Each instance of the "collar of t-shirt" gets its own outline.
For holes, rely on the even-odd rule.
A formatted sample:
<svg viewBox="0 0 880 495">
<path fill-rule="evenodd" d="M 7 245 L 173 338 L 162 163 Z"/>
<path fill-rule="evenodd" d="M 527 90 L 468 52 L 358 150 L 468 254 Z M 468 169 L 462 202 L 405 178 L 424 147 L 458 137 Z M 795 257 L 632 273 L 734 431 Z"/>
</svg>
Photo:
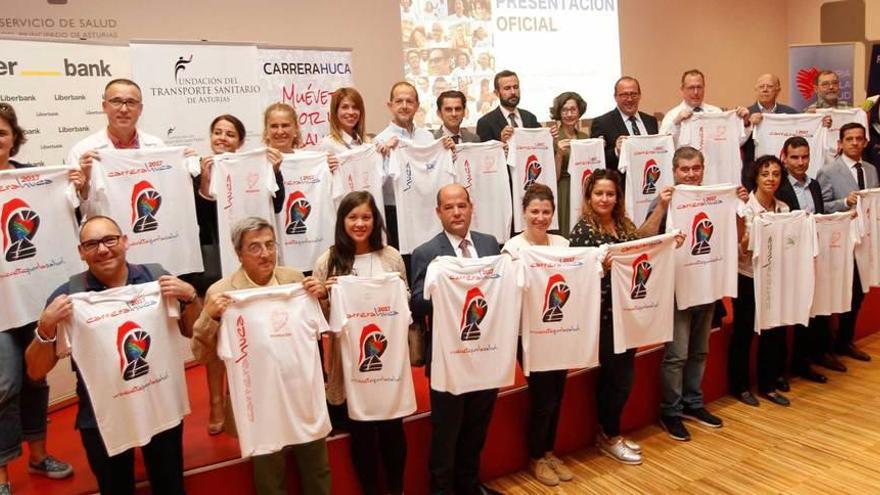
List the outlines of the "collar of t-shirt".
<svg viewBox="0 0 880 495">
<path fill-rule="evenodd" d="M 523 122 L 517 107 L 512 111 L 507 110 L 504 106 L 499 105 L 499 107 L 505 120 L 505 124 L 509 125 L 509 121 L 510 119 L 509 115 L 513 114 L 517 123 L 519 127 L 523 127 Z"/>
<path fill-rule="evenodd" d="M 427 130 L 414 125 L 412 132 L 392 122 L 390 122 L 386 129 L 376 137 L 376 141 L 382 142 L 387 141 L 390 136 L 394 136 L 411 141 L 415 144 L 421 145 L 424 144 L 428 144 L 434 140 L 433 135 Z"/>
<path fill-rule="evenodd" d="M 110 132 L 108 127 L 107 132 L 107 136 L 112 146 L 117 149 L 139 149 L 140 145 L 139 134 L 137 130 L 135 130 L 135 133 L 131 141 L 124 143 L 116 139 Z"/>
<path fill-rule="evenodd" d="M 462 238 L 454 234 L 447 231 L 444 231 L 455 252 L 456 257 L 462 257 L 460 245 Z M 468 243 L 468 248 L 470 252 L 471 257 L 477 258 L 478 255 L 469 230 L 464 239 L 467 239 Z"/>
<path fill-rule="evenodd" d="M 756 105 L 760 113 L 776 113 L 777 107 L 778 107 L 778 103 L 774 102 L 772 108 L 767 108 L 763 106 L 760 102 L 756 102 Z"/>
<path fill-rule="evenodd" d="M 153 282 L 154 278 L 150 274 L 142 265 L 127 263 L 127 277 L 125 285 L 133 285 Z M 86 292 L 93 291 L 102 291 L 108 288 L 105 284 L 98 280 L 90 271 L 86 271 L 86 280 L 84 286 Z"/>
<path fill-rule="evenodd" d="M 754 192 L 749 193 L 749 198 L 748 207 L 756 214 L 762 213 L 769 212 L 757 199 Z M 773 213 L 786 213 L 790 211 L 786 204 L 780 200 L 776 199 L 774 202 L 774 209 Z"/>
<path fill-rule="evenodd" d="M 276 286 L 280 285 L 279 281 L 277 277 L 277 273 L 273 270 L 273 274 L 268 283 L 263 285 L 255 283 L 248 275 L 246 271 L 242 270 L 245 277 L 249 284 L 250 284 L 254 287 L 267 287 Z"/>
<path fill-rule="evenodd" d="M 636 122 L 640 132 L 644 135 L 648 134 L 643 122 L 637 110 L 633 116 L 626 115 L 619 107 L 617 109 L 628 131 L 632 134 L 631 123 L 629 119 L 635 117 Z"/>
</svg>

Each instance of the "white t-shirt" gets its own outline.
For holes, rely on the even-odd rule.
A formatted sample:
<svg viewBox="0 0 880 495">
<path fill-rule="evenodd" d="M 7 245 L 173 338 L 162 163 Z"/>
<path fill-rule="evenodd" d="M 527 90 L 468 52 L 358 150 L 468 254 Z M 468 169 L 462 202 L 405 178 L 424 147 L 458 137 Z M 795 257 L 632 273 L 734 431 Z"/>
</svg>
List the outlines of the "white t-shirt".
<svg viewBox="0 0 880 495">
<path fill-rule="evenodd" d="M 802 324 L 807 325 L 813 300 L 815 283 L 815 257 L 818 251 L 814 219 L 805 212 L 800 210 L 788 213 L 764 213 L 755 217 L 752 224 L 749 241 L 753 264 L 755 303 L 755 332 L 784 325 Z"/>
<path fill-rule="evenodd" d="M 91 150 L 116 149 L 109 137 L 107 128 L 104 128 L 84 138 L 73 146 L 68 154 L 66 163 L 68 166 L 79 167 L 79 161 L 82 155 Z M 139 149 L 150 148 L 161 148 L 165 147 L 164 142 L 159 138 L 146 133 L 138 129 L 137 132 Z"/>
<path fill-rule="evenodd" d="M 77 250 L 78 236 L 74 211 L 78 203 L 74 187 L 68 180 L 67 176 L 72 167 L 31 167 L 0 171 L 0 229 L 2 229 L 3 247 L 0 263 L 0 331 L 18 327 L 37 320 L 42 311 L 47 295 L 69 278 L 84 269 Z"/>
<path fill-rule="evenodd" d="M 673 138 L 669 135 L 650 135 L 646 136 L 630 136 L 622 142 L 620 153 L 619 170 L 626 175 L 626 184 L 625 203 L 626 209 L 635 225 L 640 225 L 645 221 L 649 207 L 654 198 L 665 186 L 673 185 L 672 160 L 674 149 Z"/>
<path fill-rule="evenodd" d="M 568 166 L 568 171 L 570 175 L 570 199 L 569 218 L 578 219 L 581 215 L 586 181 L 594 170 L 606 168 L 604 150 L 604 140 L 600 138 L 571 140 L 571 148 Z"/>
<path fill-rule="evenodd" d="M 144 284 L 130 285 L 97 292 L 83 292 L 70 295 L 73 306 L 73 315 L 69 320 L 60 322 L 56 348 L 59 357 L 70 354 L 76 363 L 89 395 L 102 439 L 109 455 L 113 456 L 132 448 L 147 445 L 155 434 L 177 426 L 190 411 L 185 377 L 183 348 L 185 343 L 178 326 L 179 306 L 176 300 L 163 298 L 157 281 Z"/>
<path fill-rule="evenodd" d="M 326 403 L 321 362 L 316 342 L 322 332 L 330 330 L 316 299 L 307 293 L 299 283 L 226 292 L 235 301 L 225 309 L 218 333 L 217 352 L 226 365 L 230 396 L 236 423 L 242 457 L 279 452 L 284 446 L 306 443 L 326 437 L 331 429 Z"/>
<path fill-rule="evenodd" d="M 675 280 L 675 233 L 669 233 L 656 236 L 606 246 L 611 260 L 611 289 L 614 335 L 614 351 L 619 354 L 633 348 L 671 341 L 673 334 L 673 307 Z"/>
<path fill-rule="evenodd" d="M 822 124 L 823 115 L 815 113 L 805 114 L 776 114 L 764 113 L 762 121 L 756 125 L 753 131 L 753 138 L 755 142 L 755 158 L 766 155 L 780 156 L 784 142 L 790 137 L 797 136 L 803 137 L 808 141 L 810 148 L 810 164 L 807 174 L 811 177 L 816 177 L 818 171 L 824 163 L 827 134 L 827 130 Z"/>
<path fill-rule="evenodd" d="M 382 157 L 373 146 L 363 146 L 336 155 L 339 165 L 332 175 L 332 192 L 336 208 L 338 208 L 340 201 L 346 194 L 356 191 L 367 191 L 372 195 L 384 220 L 383 185 L 384 178 Z"/>
<path fill-rule="evenodd" d="M 339 332 L 346 399 L 349 416 L 357 421 L 374 421 L 400 418 L 416 411 L 416 402 L 409 358 L 408 331 L 411 318 L 406 284 L 397 273 L 386 273 L 372 277 L 343 276 L 338 278 L 331 292 L 330 309 L 330 327 Z"/>
<path fill-rule="evenodd" d="M 218 236 L 220 248 L 222 274 L 226 276 L 238 269 L 239 263 L 231 238 L 231 228 L 237 221 L 252 216 L 264 219 L 273 224 L 275 217 L 271 200 L 278 188 L 271 164 L 267 160 L 264 148 L 241 153 L 215 155 L 212 170 L 210 193 L 216 200 L 218 221 Z"/>
<path fill-rule="evenodd" d="M 853 278 L 854 248 L 860 241 L 859 222 L 853 219 L 849 211 L 829 214 L 813 216 L 816 226 L 818 253 L 815 259 L 815 285 L 813 301 L 810 316 L 835 314 L 850 311 L 851 306 Z"/>
<path fill-rule="evenodd" d="M 536 182 L 546 185 L 552 190 L 554 197 L 557 197 L 557 182 L 552 134 L 548 128 L 527 128 L 519 127 L 514 129 L 513 135 L 508 142 L 508 152 L 507 163 L 511 167 L 512 183 L 512 204 L 518 206 L 522 205 L 522 198 L 528 186 Z M 522 215 L 513 215 L 514 231 L 519 232 L 524 229 Z M 557 216 L 555 213 L 550 228 L 559 229 Z"/>
<path fill-rule="evenodd" d="M 91 213 L 111 217 L 117 222 L 128 239 L 127 261 L 134 263 L 159 263 L 174 275 L 204 271 L 201 250 L 192 248 L 199 245 L 199 228 L 196 216 L 194 195 L 191 176 L 199 173 L 198 160 L 184 157 L 184 147 L 123 150 L 108 149 L 100 152 L 100 159 L 94 161 L 91 176 L 93 190 L 89 200 Z"/>
<path fill-rule="evenodd" d="M 283 264 L 305 272 L 312 269 L 317 259 L 334 241 L 335 214 L 336 210 L 332 195 L 332 180 L 326 153 L 311 151 L 298 151 L 293 154 L 285 154 L 280 168 L 283 178 L 285 198 L 284 207 L 281 212 L 276 215 L 277 237 Z"/>
<path fill-rule="evenodd" d="M 400 250 L 400 254 L 410 254 L 415 248 L 431 239 L 442 227 L 435 211 L 437 192 L 444 186 L 455 181 L 455 170 L 452 163 L 452 151 L 443 147 L 443 139 L 439 139 L 428 145 L 417 145 L 403 141 L 390 153 L 389 164 L 389 173 L 393 179 Z"/>
<path fill-rule="evenodd" d="M 855 258 L 859 271 L 859 276 L 863 290 L 866 294 L 871 287 L 880 285 L 880 188 L 859 190 L 857 205 L 858 219 L 860 230 L 863 236 L 860 243 L 855 247 Z"/>
<path fill-rule="evenodd" d="M 704 170 L 703 185 L 728 184 L 737 184 L 741 181 L 742 159 L 740 148 L 748 136 L 743 121 L 734 110 L 723 112 L 704 112 L 694 113 L 692 117 L 682 122 L 678 146 L 691 146 L 699 150 L 703 153 L 706 165 Z"/>
<path fill-rule="evenodd" d="M 858 123 L 868 129 L 868 118 L 866 112 L 860 108 L 848 108 L 844 109 L 838 108 L 817 108 L 815 113 L 823 115 L 831 115 L 832 119 L 831 127 L 827 129 L 825 162 L 833 160 L 836 154 L 839 131 L 842 126 L 848 123 Z"/>
<path fill-rule="evenodd" d="M 514 259 L 518 259 L 520 250 L 533 246 L 525 237 L 525 233 L 523 232 L 509 239 L 503 246 L 502 252 L 509 253 Z M 570 244 L 569 240 L 562 236 L 547 233 L 549 243 L 548 246 L 557 247 L 568 247 Z"/>
<path fill-rule="evenodd" d="M 513 261 L 510 256 L 503 254 L 479 258 L 437 257 L 428 265 L 424 287 L 424 298 L 433 301 L 432 355 L 431 386 L 433 390 L 458 394 L 507 386 L 514 384 L 518 326 L 524 276 L 521 266 Z"/>
<path fill-rule="evenodd" d="M 463 143 L 456 145 L 455 174 L 455 182 L 464 186 L 468 191 L 473 207 L 471 229 L 493 235 L 501 243 L 506 242 L 510 235 L 512 217 L 511 194 L 505 156 L 502 143 L 493 140 L 481 143 Z"/>
<path fill-rule="evenodd" d="M 563 370 L 598 366 L 598 355 L 602 268 L 603 249 L 596 247 L 556 247 L 534 246 L 519 250 L 519 261 L 524 268 L 526 284 L 522 307 L 521 327 L 523 352 L 523 373 L 528 376 L 531 371 Z"/>
<path fill-rule="evenodd" d="M 737 297 L 737 285 L 738 246 L 736 220 L 737 212 L 740 202 L 736 194 L 737 186 L 728 184 L 711 186 L 676 185 L 668 210 L 667 230 L 676 229 L 686 234 L 683 246 L 676 250 L 675 294 L 677 307 L 682 310 L 693 306 L 711 303 L 724 297 Z"/>
</svg>

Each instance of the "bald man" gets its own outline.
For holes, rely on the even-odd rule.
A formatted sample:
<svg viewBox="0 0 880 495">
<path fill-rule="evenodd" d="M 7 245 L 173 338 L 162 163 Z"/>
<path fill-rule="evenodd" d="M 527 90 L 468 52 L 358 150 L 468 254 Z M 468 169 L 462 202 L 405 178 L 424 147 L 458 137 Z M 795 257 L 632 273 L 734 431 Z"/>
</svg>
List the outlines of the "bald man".
<svg viewBox="0 0 880 495">
<path fill-rule="evenodd" d="M 781 90 L 781 85 L 779 77 L 773 74 L 768 73 L 759 76 L 754 86 L 756 98 L 756 102 L 748 107 L 749 115 L 749 122 L 754 126 L 761 121 L 764 113 L 787 114 L 795 114 L 799 113 L 796 109 L 778 102 L 777 98 Z M 749 177 L 748 170 L 755 158 L 755 143 L 750 135 L 742 146 L 743 164 L 741 179 L 744 186 L 749 190 L 753 189 L 754 184 L 749 184 L 746 178 Z"/>
</svg>

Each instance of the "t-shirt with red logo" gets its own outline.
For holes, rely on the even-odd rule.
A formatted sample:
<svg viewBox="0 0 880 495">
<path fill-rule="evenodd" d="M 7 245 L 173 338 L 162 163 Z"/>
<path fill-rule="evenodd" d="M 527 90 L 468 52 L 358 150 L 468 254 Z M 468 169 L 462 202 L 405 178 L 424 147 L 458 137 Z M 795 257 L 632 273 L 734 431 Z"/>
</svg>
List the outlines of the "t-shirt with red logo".
<svg viewBox="0 0 880 495">
<path fill-rule="evenodd" d="M 334 230 L 336 211 L 332 195 L 332 179 L 327 160 L 327 154 L 322 152 L 308 151 L 298 151 L 293 154 L 284 154 L 280 169 L 283 178 L 285 199 L 282 211 L 276 215 L 276 235 L 283 265 L 290 266 L 302 271 L 310 271 L 314 266 L 316 260 L 334 241 Z"/>
<path fill-rule="evenodd" d="M 216 155 L 212 169 L 210 193 L 217 203 L 218 231 L 222 272 L 224 276 L 231 274 L 240 266 L 231 238 L 231 228 L 238 221 L 248 217 L 259 217 L 273 224 L 275 217 L 271 200 L 278 188 L 271 164 L 267 161 L 265 149 L 259 149 L 248 152 Z"/>
<path fill-rule="evenodd" d="M 176 300 L 163 298 L 157 281 L 143 284 L 129 285 L 97 292 L 82 292 L 69 296 L 73 306 L 71 319 L 60 322 L 56 348 L 59 357 L 70 355 L 75 362 L 89 395 L 101 437 L 110 456 L 147 444 L 156 434 L 177 426 L 190 411 L 184 369 L 186 343 L 178 328 L 179 306 Z"/>
<path fill-rule="evenodd" d="M 863 236 L 860 243 L 855 247 L 855 259 L 858 267 L 861 284 L 864 292 L 867 293 L 871 287 L 880 285 L 880 188 L 873 188 L 859 191 L 857 203 L 858 220 L 861 232 Z"/>
<path fill-rule="evenodd" d="M 394 193 L 397 215 L 398 235 L 401 254 L 410 254 L 415 248 L 431 239 L 442 227 L 435 212 L 437 192 L 444 186 L 453 183 L 455 179 L 455 170 L 452 163 L 452 152 L 444 147 L 443 139 L 439 139 L 428 145 L 416 145 L 404 140 L 390 153 L 388 169 L 390 175 L 393 179 Z"/>
<path fill-rule="evenodd" d="M 388 273 L 372 277 L 343 276 L 338 278 L 331 291 L 330 308 L 330 327 L 340 332 L 340 339 L 345 392 L 349 417 L 359 421 L 373 421 L 400 418 L 416 411 L 416 403 L 409 357 L 408 331 L 411 318 L 406 284 L 397 273 Z"/>
<path fill-rule="evenodd" d="M 0 256 L 0 306 L 0 332 L 27 324 L 38 319 L 43 307 L 41 301 L 57 287 L 74 274 L 83 270 L 77 249 L 78 237 L 74 209 L 78 203 L 74 188 L 68 179 L 69 167 L 30 167 L 0 171 L 0 228 L 2 232 L 2 252 Z"/>
<path fill-rule="evenodd" d="M 740 202 L 737 196 L 737 186 L 728 184 L 709 186 L 676 185 L 668 209 L 667 229 L 678 229 L 686 235 L 683 246 L 676 250 L 675 296 L 678 309 L 711 303 L 724 297 L 737 297 L 737 285 L 738 246 L 736 220 L 737 212 Z"/>
<path fill-rule="evenodd" d="M 844 125 L 850 123 L 858 123 L 868 130 L 868 117 L 865 111 L 860 108 L 817 108 L 816 113 L 822 115 L 830 115 L 832 118 L 831 126 L 826 130 L 825 161 L 832 161 L 836 154 L 840 128 Z"/>
<path fill-rule="evenodd" d="M 620 153 L 619 170 L 626 175 L 625 207 L 635 225 L 641 225 L 646 219 L 650 205 L 656 195 L 666 186 L 673 185 L 672 166 L 672 158 L 675 150 L 672 135 L 659 135 L 630 136 L 622 142 Z"/>
<path fill-rule="evenodd" d="M 108 216 L 114 219 L 128 238 L 127 260 L 134 263 L 159 263 L 171 273 L 177 275 L 204 271 L 203 262 L 199 244 L 199 227 L 197 221 L 191 175 L 199 173 L 198 162 L 184 157 L 184 147 L 168 148 L 128 149 L 122 150 L 107 149 L 100 152 L 100 159 L 95 159 L 92 171 L 93 193 L 87 210 L 92 214 Z"/>
<path fill-rule="evenodd" d="M 525 128 L 519 127 L 514 129 L 513 134 L 508 143 L 508 151 L 507 162 L 511 169 L 512 181 L 512 199 L 513 205 L 518 206 L 522 204 L 522 199 L 525 192 L 531 184 L 536 183 L 544 184 L 552 190 L 554 197 L 557 197 L 557 182 L 553 141 L 549 128 Z M 514 231 L 519 232 L 524 229 L 522 215 L 514 214 L 513 219 Z M 550 229 L 558 229 L 558 217 L 554 214 Z"/>
<path fill-rule="evenodd" d="M 586 181 L 595 170 L 606 168 L 604 150 L 604 140 L 599 138 L 571 140 L 571 148 L 568 169 L 571 178 L 570 185 L 570 219 L 577 219 L 581 217 Z"/>
<path fill-rule="evenodd" d="M 503 254 L 478 258 L 461 258 L 450 256 L 439 256 L 428 265 L 424 287 L 425 300 L 432 300 L 433 312 L 431 388 L 437 391 L 458 394 L 513 385 L 514 381 L 517 341 L 524 274 L 520 265 L 512 260 L 510 256 Z"/>
<path fill-rule="evenodd" d="M 383 158 L 373 146 L 361 146 L 349 151 L 337 154 L 338 166 L 332 175 L 332 192 L 335 205 L 338 209 L 341 199 L 347 194 L 354 191 L 367 191 L 372 195 L 380 212 L 384 216 L 383 187 L 384 176 L 383 167 Z"/>
<path fill-rule="evenodd" d="M 675 280 L 675 233 L 670 233 L 606 246 L 611 260 L 611 287 L 615 353 L 622 353 L 630 349 L 671 341 L 673 334 L 673 307 Z"/>
<path fill-rule="evenodd" d="M 682 122 L 677 146 L 691 146 L 701 151 L 705 159 L 704 174 L 702 184 L 709 186 L 717 184 L 737 184 L 741 181 L 742 163 L 741 146 L 746 140 L 748 136 L 742 119 L 737 115 L 735 110 L 721 112 L 694 112 L 690 118 Z"/>
<path fill-rule="evenodd" d="M 802 137 L 808 141 L 810 150 L 810 160 L 807 174 L 811 177 L 816 177 L 817 173 L 825 161 L 825 152 L 827 131 L 822 122 L 824 116 L 818 113 L 798 114 L 779 114 L 763 113 L 762 121 L 753 128 L 753 138 L 755 142 L 755 156 L 769 155 L 780 156 L 784 142 L 790 137 L 797 136 Z"/>
<path fill-rule="evenodd" d="M 455 172 L 455 182 L 464 186 L 468 190 L 473 208 L 470 229 L 493 235 L 501 244 L 509 240 L 512 217 L 511 194 L 505 156 L 502 143 L 493 140 L 481 143 L 463 143 L 456 145 Z"/>
<path fill-rule="evenodd" d="M 521 327 L 523 352 L 523 373 L 528 376 L 533 371 L 564 370 L 598 366 L 598 355 L 602 270 L 601 257 L 604 251 L 597 247 L 559 247 L 531 246 L 518 250 L 519 262 L 523 267 L 526 281 L 522 307 Z"/>
<path fill-rule="evenodd" d="M 852 296 L 854 257 L 854 248 L 861 240 L 859 222 L 853 218 L 850 211 L 813 216 L 816 228 L 818 251 L 815 261 L 815 287 L 810 316 L 836 314 L 850 311 Z"/>
<path fill-rule="evenodd" d="M 321 360 L 316 342 L 322 332 L 330 330 L 316 300 L 299 283 L 226 292 L 234 301 L 224 312 L 218 334 L 217 353 L 226 365 L 229 388 L 242 457 L 279 452 L 284 446 L 306 443 L 326 437 L 331 429 L 326 403 Z"/>
</svg>

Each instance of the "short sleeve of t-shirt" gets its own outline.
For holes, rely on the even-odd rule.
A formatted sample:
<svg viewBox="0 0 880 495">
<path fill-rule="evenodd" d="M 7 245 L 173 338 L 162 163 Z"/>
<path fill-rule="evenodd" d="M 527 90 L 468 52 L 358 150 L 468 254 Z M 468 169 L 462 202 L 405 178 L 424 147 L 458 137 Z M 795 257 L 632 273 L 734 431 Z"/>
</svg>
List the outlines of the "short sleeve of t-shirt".
<svg viewBox="0 0 880 495">
<path fill-rule="evenodd" d="M 432 261 L 428 266 L 428 268 L 425 277 L 423 289 L 423 298 L 426 300 L 431 300 L 433 295 L 433 291 L 437 284 L 437 280 L 436 269 L 432 271 L 431 266 L 434 262 Z"/>
<path fill-rule="evenodd" d="M 330 295 L 329 328 L 330 326 L 331 331 L 340 331 L 345 325 L 347 323 L 346 312 L 344 307 L 343 298 L 340 291 L 331 290 Z"/>
<path fill-rule="evenodd" d="M 313 331 L 316 339 L 320 339 L 320 334 L 328 331 L 339 332 L 341 328 L 331 328 L 324 317 L 319 304 L 314 298 L 309 297 L 310 307 L 308 320 L 309 320 L 310 327 Z"/>
</svg>

